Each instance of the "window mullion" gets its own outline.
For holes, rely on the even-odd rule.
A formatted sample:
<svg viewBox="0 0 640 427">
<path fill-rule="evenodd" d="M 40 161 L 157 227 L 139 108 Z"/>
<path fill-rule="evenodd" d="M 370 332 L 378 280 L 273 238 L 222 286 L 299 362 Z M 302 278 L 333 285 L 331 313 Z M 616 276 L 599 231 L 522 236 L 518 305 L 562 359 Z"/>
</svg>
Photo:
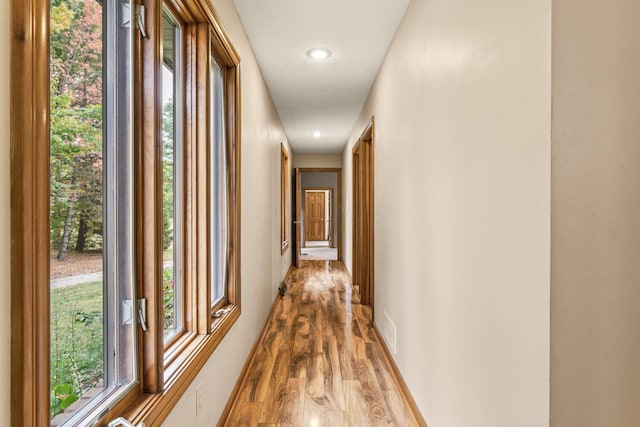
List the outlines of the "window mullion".
<svg viewBox="0 0 640 427">
<path fill-rule="evenodd" d="M 195 116 L 197 109 L 194 104 L 197 98 L 198 84 L 194 71 L 197 64 L 195 44 L 197 27 L 193 25 L 186 25 L 183 31 L 184 37 L 184 75 L 183 84 L 185 120 L 183 126 L 183 207 L 183 256 L 182 260 L 183 264 L 184 308 L 185 313 L 184 322 L 185 331 L 191 332 L 197 330 L 197 289 L 195 269 L 196 261 L 195 255 L 197 246 L 195 215 L 195 202 L 196 198 L 194 191 L 197 182 L 195 174 L 196 166 L 195 143 L 198 124 L 197 120 L 187 119 Z"/>
<path fill-rule="evenodd" d="M 210 32 L 208 23 L 197 24 L 196 32 L 195 47 L 196 60 L 195 75 L 196 82 L 207 82 L 198 86 L 195 102 L 197 128 L 195 142 L 196 166 L 196 187 L 194 191 L 196 195 L 196 217 L 197 227 L 196 234 L 197 248 L 195 256 L 197 261 L 196 269 L 197 305 L 197 334 L 207 334 L 211 332 L 211 309 L 210 305 L 211 291 L 209 284 L 211 272 L 209 267 L 210 261 L 210 176 L 211 172 L 209 166 L 211 125 L 210 120 L 211 114 L 210 85 Z"/>
<path fill-rule="evenodd" d="M 240 293 L 241 271 L 240 261 L 241 227 L 240 217 L 241 211 L 241 161 L 240 157 L 241 149 L 240 131 L 241 127 L 241 106 L 240 77 L 239 66 L 227 67 L 225 73 L 225 91 L 226 127 L 228 194 L 230 202 L 228 206 L 228 245 L 227 263 L 228 267 L 227 276 L 227 300 L 229 304 L 240 307 Z M 238 64 L 240 60 L 233 49 L 229 49 L 227 53 L 232 64 Z"/>
<path fill-rule="evenodd" d="M 140 66 L 136 68 L 139 76 L 136 80 L 141 83 L 138 89 L 138 97 L 140 101 L 136 106 L 137 116 L 141 118 L 138 122 L 136 138 L 138 146 L 136 153 L 136 196 L 137 274 L 139 295 L 147 300 L 147 332 L 141 332 L 142 358 L 142 386 L 145 393 L 157 393 L 163 390 L 164 351 L 163 334 L 164 313 L 162 299 L 162 161 L 162 147 L 158 142 L 161 138 L 161 122 L 162 112 L 161 103 L 157 102 L 157 88 L 161 81 L 160 57 L 162 6 L 161 2 L 148 2 L 146 9 L 147 37 L 140 37 Z"/>
<path fill-rule="evenodd" d="M 11 276 L 11 305 L 12 323 L 11 346 L 11 420 L 16 425 L 31 427 L 49 424 L 49 367 L 49 219 L 48 212 L 50 200 L 49 181 L 49 70 L 49 7 L 47 3 L 37 0 L 14 1 L 11 6 L 12 35 L 11 64 Z"/>
</svg>

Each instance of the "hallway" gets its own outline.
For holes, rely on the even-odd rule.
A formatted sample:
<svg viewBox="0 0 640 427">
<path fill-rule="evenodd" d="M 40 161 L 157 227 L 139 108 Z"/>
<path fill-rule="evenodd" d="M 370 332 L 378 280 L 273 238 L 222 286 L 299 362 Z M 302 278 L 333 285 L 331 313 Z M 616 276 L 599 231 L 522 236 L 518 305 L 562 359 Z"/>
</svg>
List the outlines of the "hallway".
<svg viewBox="0 0 640 427">
<path fill-rule="evenodd" d="M 116 426 L 118 418 L 145 427 L 411 426 L 452 427 L 640 427 L 640 120 L 640 0 L 497 0 L 298 1 L 294 0 L 0 0 L 5 35 L 0 46 L 0 232 L 5 238 L 0 245 L 0 380 L 7 390 L 0 402 L 0 426 L 41 427 L 68 416 L 63 427 Z M 79 283 L 62 290 L 52 278 L 75 253 L 99 258 L 90 278 L 65 273 Z M 324 215 L 313 215 L 312 236 L 305 236 L 306 192 L 324 192 Z M 305 242 L 329 239 L 336 260 L 323 261 Z M 307 182 L 302 173 L 334 172 L 336 183 Z M 288 292 L 279 297 L 281 281 L 288 281 Z"/>
<path fill-rule="evenodd" d="M 225 426 L 380 426 L 384 425 L 407 426 L 420 425 L 414 417 L 398 386 L 373 329 L 369 307 L 351 303 L 351 290 L 348 276 L 342 263 L 337 261 L 302 261 L 301 268 L 293 269 L 287 280 L 288 294 L 276 301 L 257 353 L 248 370 Z"/>
</svg>

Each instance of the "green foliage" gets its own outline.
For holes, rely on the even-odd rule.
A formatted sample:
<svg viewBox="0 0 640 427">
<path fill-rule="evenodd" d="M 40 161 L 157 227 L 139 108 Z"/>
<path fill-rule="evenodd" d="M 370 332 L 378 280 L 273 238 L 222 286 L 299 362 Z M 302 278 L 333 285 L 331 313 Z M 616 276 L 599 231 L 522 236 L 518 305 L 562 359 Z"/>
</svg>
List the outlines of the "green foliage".
<svg viewBox="0 0 640 427">
<path fill-rule="evenodd" d="M 163 269 L 163 296 L 164 318 L 164 327 L 165 331 L 171 332 L 175 325 L 174 310 L 174 305 L 175 301 L 174 294 L 174 276 L 173 267 L 168 267 Z"/>
<path fill-rule="evenodd" d="M 174 139 L 174 112 L 173 103 L 170 99 L 163 107 L 162 153 L 163 189 L 163 250 L 170 248 L 174 240 L 174 224 L 173 226 L 175 205 L 174 194 L 175 178 L 174 161 L 175 156 L 174 153 L 175 146 Z"/>
<path fill-rule="evenodd" d="M 102 184 L 103 180 L 102 79 L 102 6 L 94 0 L 53 0 L 51 4 L 50 50 L 51 54 L 50 78 L 50 129 L 51 213 L 50 234 L 52 247 L 60 247 L 66 226 L 68 236 L 79 238 L 80 250 L 84 250 L 85 241 L 90 242 L 96 250 L 102 250 Z M 81 220 L 85 224 L 80 232 Z"/>
<path fill-rule="evenodd" d="M 103 155 L 102 56 L 103 50 L 102 33 L 102 4 L 93 0 L 50 0 L 50 238 L 52 247 L 60 247 L 62 235 L 82 237 L 81 251 L 87 243 L 91 249 L 102 250 L 102 219 Z M 51 290 L 51 373 L 51 416 L 61 413 L 81 397 L 86 390 L 99 386 L 104 374 L 102 303 L 102 283 L 98 282 Z"/>
<path fill-rule="evenodd" d="M 52 391 L 50 412 L 52 417 L 65 411 L 72 404 L 77 401 L 80 397 L 75 391 L 72 385 L 66 384 L 61 384 L 54 387 Z"/>
<path fill-rule="evenodd" d="M 51 360 L 51 415 L 53 416 L 63 411 L 87 390 L 100 386 L 104 373 L 103 317 L 102 313 L 103 297 L 103 286 L 101 282 L 95 282 L 51 290 L 51 332 L 50 336 Z"/>
</svg>

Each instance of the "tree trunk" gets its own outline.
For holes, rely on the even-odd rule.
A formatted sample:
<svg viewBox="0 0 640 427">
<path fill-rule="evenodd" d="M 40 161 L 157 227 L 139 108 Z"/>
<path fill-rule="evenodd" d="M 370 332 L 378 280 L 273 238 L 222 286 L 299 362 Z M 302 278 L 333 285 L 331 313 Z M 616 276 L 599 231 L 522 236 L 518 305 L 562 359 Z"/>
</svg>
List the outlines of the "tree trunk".
<svg viewBox="0 0 640 427">
<path fill-rule="evenodd" d="M 75 251 L 78 253 L 83 253 L 85 248 L 86 240 L 86 236 L 89 230 L 88 229 L 87 224 L 84 218 L 81 218 L 79 223 L 77 240 L 76 242 Z"/>
<path fill-rule="evenodd" d="M 71 232 L 72 220 L 74 213 L 73 207 L 71 202 L 68 207 L 67 212 L 63 235 L 58 253 L 56 259 L 62 262 L 66 257 L 68 250 L 68 246 L 70 238 Z"/>
</svg>

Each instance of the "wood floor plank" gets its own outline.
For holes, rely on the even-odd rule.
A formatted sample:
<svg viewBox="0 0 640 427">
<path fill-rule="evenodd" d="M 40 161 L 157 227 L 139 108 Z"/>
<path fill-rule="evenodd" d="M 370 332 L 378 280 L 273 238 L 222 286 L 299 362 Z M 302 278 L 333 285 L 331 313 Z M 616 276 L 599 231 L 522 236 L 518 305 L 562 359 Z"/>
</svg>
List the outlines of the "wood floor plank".
<svg viewBox="0 0 640 427">
<path fill-rule="evenodd" d="M 324 382 L 324 361 L 322 353 L 318 354 L 313 354 L 311 361 L 312 361 L 306 383 L 306 396 L 310 398 L 319 404 L 324 404 L 326 400 Z"/>
<path fill-rule="evenodd" d="M 262 346 L 267 357 L 263 366 L 263 370 L 260 377 L 257 382 L 255 392 L 254 401 L 261 402 L 265 401 L 267 394 L 270 390 L 270 385 L 272 374 L 276 360 L 277 354 L 282 342 L 282 334 L 277 332 L 274 334 L 270 334 L 265 342 L 265 346 Z"/>
<path fill-rule="evenodd" d="M 336 338 L 335 336 L 329 338 L 325 354 L 325 364 L 327 364 L 327 356 L 329 369 L 325 375 L 325 390 L 331 390 L 327 394 L 339 411 L 340 412 L 346 411 L 346 407 L 342 377 L 340 362 Z"/>
<path fill-rule="evenodd" d="M 366 405 L 362 395 L 358 381 L 354 380 L 344 381 L 344 388 L 346 403 L 346 412 L 347 424 L 350 426 L 366 426 L 369 422 Z"/>
<path fill-rule="evenodd" d="M 241 407 L 236 426 L 241 427 L 254 427 L 257 425 L 263 403 L 259 402 L 244 402 Z"/>
<path fill-rule="evenodd" d="M 293 378 L 288 380 L 287 392 L 285 396 L 283 410 L 281 418 L 281 424 L 288 424 L 295 425 L 300 423 L 304 416 L 305 396 L 305 386 L 306 380 L 299 378 Z"/>
<path fill-rule="evenodd" d="M 305 399 L 304 410 L 304 417 L 301 426 L 317 427 L 326 427 L 326 420 L 324 404 L 318 401 L 309 394 L 308 393 Z"/>
<path fill-rule="evenodd" d="M 328 427 L 349 427 L 346 417 L 346 413 L 343 411 L 339 411 L 325 410 L 325 425 Z"/>
<path fill-rule="evenodd" d="M 361 389 L 361 396 L 364 400 L 366 405 L 370 425 L 385 424 L 391 421 L 386 405 L 386 403 L 370 361 L 365 359 L 361 359 L 356 361 L 357 367 L 357 376 Z"/>
<path fill-rule="evenodd" d="M 267 321 L 262 341 L 257 347 L 257 352 L 237 395 L 236 402 L 224 426 L 288 427 L 300 426 L 329 427 L 423 426 L 417 421 L 398 386 L 391 368 L 374 334 L 370 307 L 351 303 L 352 291 L 348 275 L 340 261 L 303 261 L 300 268 L 293 269 L 287 282 L 287 294 L 276 302 L 272 318 Z"/>
<path fill-rule="evenodd" d="M 269 384 L 269 390 L 265 398 L 262 412 L 260 418 L 260 423 L 269 423 L 274 424 L 279 422 L 284 409 L 285 398 L 287 394 L 288 376 L 289 371 L 288 367 L 290 363 L 291 353 L 289 346 L 285 345 L 281 345 L 275 360 L 274 367 Z"/>
</svg>

